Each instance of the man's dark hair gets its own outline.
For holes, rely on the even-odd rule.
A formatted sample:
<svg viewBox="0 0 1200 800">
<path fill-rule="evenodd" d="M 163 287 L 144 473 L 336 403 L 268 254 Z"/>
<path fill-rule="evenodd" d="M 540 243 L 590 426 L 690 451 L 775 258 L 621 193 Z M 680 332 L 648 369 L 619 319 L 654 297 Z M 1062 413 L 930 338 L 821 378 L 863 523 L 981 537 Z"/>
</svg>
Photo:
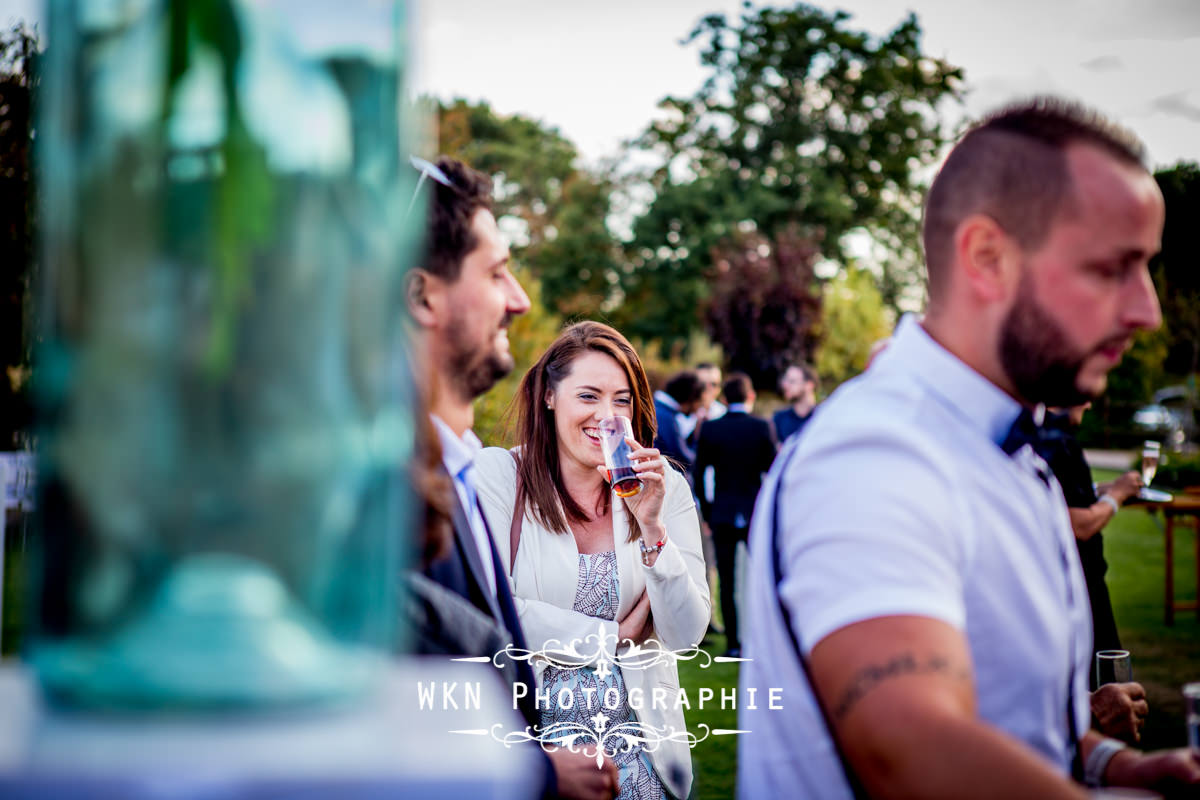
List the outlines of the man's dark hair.
<svg viewBox="0 0 1200 800">
<path fill-rule="evenodd" d="M 751 379 L 745 373 L 732 371 L 723 383 L 722 392 L 726 401 L 731 404 L 738 403 L 745 403 L 753 391 Z"/>
<path fill-rule="evenodd" d="M 789 369 L 793 368 L 801 371 L 806 381 L 814 384 L 815 387 L 819 388 L 819 380 L 815 369 L 806 363 L 800 362 L 789 364 L 779 375 L 780 384 Z"/>
<path fill-rule="evenodd" d="M 672 376 L 665 385 L 664 391 L 676 401 L 681 406 L 693 404 L 701 400 L 704 388 L 703 383 L 693 370 L 684 370 Z"/>
<path fill-rule="evenodd" d="M 930 301 L 943 296 L 953 259 L 954 233 L 961 221 L 973 214 L 988 215 L 1029 253 L 1042 245 L 1060 215 L 1074 212 L 1075 202 L 1066 151 L 1073 143 L 1095 146 L 1120 162 L 1145 168 L 1145 147 L 1132 133 L 1082 105 L 1043 96 L 993 112 L 971 129 L 951 151 L 929 190 L 924 208 L 923 235 Z"/>
<path fill-rule="evenodd" d="M 465 257 L 479 244 L 471 229 L 473 217 L 481 209 L 492 210 L 492 182 L 489 177 L 450 157 L 440 156 L 435 163 L 453 185 L 447 186 L 427 176 L 422 192 L 428 191 L 429 201 L 426 248 L 422 266 L 427 271 L 449 282 L 457 281 Z"/>
</svg>

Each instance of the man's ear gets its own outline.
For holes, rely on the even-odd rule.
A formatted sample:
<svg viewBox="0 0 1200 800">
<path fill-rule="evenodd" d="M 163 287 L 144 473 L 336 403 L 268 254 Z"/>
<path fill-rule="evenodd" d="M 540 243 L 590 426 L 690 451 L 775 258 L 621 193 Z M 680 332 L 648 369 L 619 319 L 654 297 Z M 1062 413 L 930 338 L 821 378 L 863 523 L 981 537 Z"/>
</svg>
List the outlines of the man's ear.
<svg viewBox="0 0 1200 800">
<path fill-rule="evenodd" d="M 959 266 L 959 279 L 963 280 L 977 298 L 986 302 L 1002 302 L 1019 284 L 1022 268 L 1022 252 L 1016 241 L 992 218 L 983 214 L 974 214 L 963 220 L 956 229 L 955 238 L 956 259 Z"/>
<path fill-rule="evenodd" d="M 420 268 L 415 268 L 410 271 L 406 278 L 405 292 L 406 304 L 410 315 L 421 327 L 433 327 L 437 321 L 436 309 L 437 303 L 435 295 L 437 291 L 437 281 L 431 274 Z"/>
</svg>

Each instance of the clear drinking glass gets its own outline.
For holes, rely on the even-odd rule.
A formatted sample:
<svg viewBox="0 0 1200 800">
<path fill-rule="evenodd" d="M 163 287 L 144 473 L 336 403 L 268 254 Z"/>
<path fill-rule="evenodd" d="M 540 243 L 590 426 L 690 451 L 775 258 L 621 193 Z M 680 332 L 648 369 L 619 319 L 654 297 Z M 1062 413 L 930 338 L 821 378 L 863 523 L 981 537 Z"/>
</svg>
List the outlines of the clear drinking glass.
<svg viewBox="0 0 1200 800">
<path fill-rule="evenodd" d="M 1144 485 L 1149 487 L 1156 473 L 1160 458 L 1161 446 L 1159 442 L 1147 440 L 1143 445 L 1141 471 Z"/>
<path fill-rule="evenodd" d="M 1194 756 L 1200 756 L 1200 682 L 1193 682 L 1185 685 L 1183 689 L 1186 719 L 1188 730 L 1188 744 Z"/>
<path fill-rule="evenodd" d="M 1098 686 L 1111 683 L 1126 683 L 1132 681 L 1131 660 L 1129 651 L 1123 650 L 1103 650 L 1096 653 L 1094 663 L 1095 684 Z"/>
<path fill-rule="evenodd" d="M 632 437 L 632 429 L 630 419 L 621 415 L 602 419 L 598 425 L 601 436 L 601 442 L 606 468 L 610 472 L 611 484 L 619 497 L 633 497 L 641 491 L 643 484 L 636 474 L 629 456 L 630 450 L 627 439 Z"/>
</svg>

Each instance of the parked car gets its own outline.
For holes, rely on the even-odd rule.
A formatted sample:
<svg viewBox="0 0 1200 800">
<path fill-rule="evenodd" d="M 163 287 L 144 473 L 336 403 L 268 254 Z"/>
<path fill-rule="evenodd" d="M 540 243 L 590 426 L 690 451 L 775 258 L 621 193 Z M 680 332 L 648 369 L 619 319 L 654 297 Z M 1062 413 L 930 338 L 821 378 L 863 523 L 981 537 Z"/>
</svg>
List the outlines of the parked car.
<svg viewBox="0 0 1200 800">
<path fill-rule="evenodd" d="M 1149 437 L 1160 440 L 1171 449 L 1179 449 L 1188 441 L 1194 438 L 1197 432 L 1195 415 L 1196 401 L 1191 390 L 1184 386 L 1175 386 L 1162 388 L 1154 393 L 1153 402 L 1136 410 L 1132 418 L 1133 425 Z"/>
</svg>

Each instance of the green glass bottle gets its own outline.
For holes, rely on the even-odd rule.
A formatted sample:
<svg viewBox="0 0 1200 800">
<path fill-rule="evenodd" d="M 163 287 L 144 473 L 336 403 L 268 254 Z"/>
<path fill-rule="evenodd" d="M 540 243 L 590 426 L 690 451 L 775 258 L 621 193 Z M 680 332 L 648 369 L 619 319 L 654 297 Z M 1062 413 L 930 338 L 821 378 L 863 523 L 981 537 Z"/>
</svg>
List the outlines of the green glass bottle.
<svg viewBox="0 0 1200 800">
<path fill-rule="evenodd" d="M 411 508 L 401 470 L 414 440 L 401 339 L 401 275 L 415 249 L 419 215 L 405 215 L 414 180 L 407 163 L 401 107 L 405 32 L 402 0 L 51 0 L 37 143 L 44 227 L 36 384 L 42 481 L 40 547 L 30 658 L 49 698 L 76 706 L 157 709 L 251 707 L 339 702 L 363 695 L 395 644 L 395 587 Z"/>
</svg>

